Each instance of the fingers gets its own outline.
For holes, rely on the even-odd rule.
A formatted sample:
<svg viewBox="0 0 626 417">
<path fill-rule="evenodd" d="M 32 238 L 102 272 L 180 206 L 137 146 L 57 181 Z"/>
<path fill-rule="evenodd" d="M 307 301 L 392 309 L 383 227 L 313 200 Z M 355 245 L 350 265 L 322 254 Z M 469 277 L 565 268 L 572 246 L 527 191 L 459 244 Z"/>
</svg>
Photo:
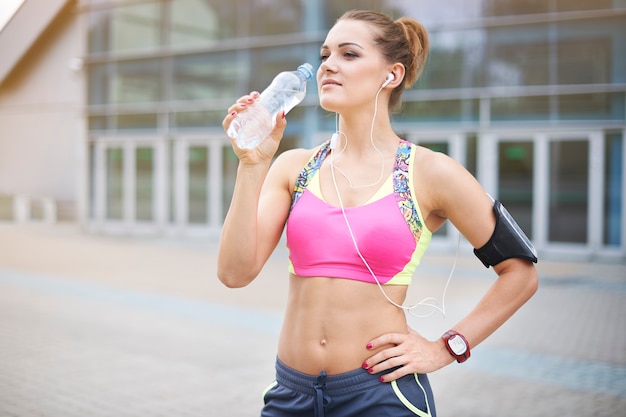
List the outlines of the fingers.
<svg viewBox="0 0 626 417">
<path fill-rule="evenodd" d="M 364 361 L 363 367 L 373 374 L 380 373 L 389 370 L 393 371 L 380 377 L 381 382 L 390 382 L 403 376 L 417 372 L 420 373 L 427 373 L 432 370 L 424 356 L 425 349 L 427 350 L 429 342 L 416 332 L 411 332 L 407 334 L 393 333 L 383 335 L 373 340 L 366 346 L 368 350 L 373 351 L 380 350 Z"/>
<path fill-rule="evenodd" d="M 238 99 L 233 105 L 228 108 L 227 112 L 227 116 L 223 119 L 222 124 L 223 129 L 228 131 L 228 128 L 238 113 L 246 110 L 250 106 L 259 98 L 260 94 L 254 91 L 247 95 L 243 96 Z"/>
</svg>

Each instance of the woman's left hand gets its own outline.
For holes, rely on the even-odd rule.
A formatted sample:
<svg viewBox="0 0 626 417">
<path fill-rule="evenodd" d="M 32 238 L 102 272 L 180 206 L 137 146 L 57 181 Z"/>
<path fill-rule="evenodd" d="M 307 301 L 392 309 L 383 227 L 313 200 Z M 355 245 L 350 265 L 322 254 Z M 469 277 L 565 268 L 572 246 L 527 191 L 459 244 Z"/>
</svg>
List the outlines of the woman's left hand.
<svg viewBox="0 0 626 417">
<path fill-rule="evenodd" d="M 389 382 L 413 373 L 425 374 L 435 371 L 451 363 L 454 359 L 448 352 L 442 339 L 435 341 L 429 341 L 410 328 L 408 333 L 391 333 L 385 334 L 371 341 L 367 346 L 367 350 L 374 350 L 383 346 L 391 346 L 383 349 L 367 359 L 363 365 L 371 373 L 379 373 L 393 368 L 401 367 L 381 377 L 381 382 Z"/>
</svg>

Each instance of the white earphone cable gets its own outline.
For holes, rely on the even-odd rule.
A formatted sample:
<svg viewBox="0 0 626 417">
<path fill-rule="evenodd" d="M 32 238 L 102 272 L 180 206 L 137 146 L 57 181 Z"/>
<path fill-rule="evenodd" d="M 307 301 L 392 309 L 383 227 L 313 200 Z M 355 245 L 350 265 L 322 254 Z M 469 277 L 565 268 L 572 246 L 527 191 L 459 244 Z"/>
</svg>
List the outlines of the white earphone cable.
<svg viewBox="0 0 626 417">
<path fill-rule="evenodd" d="M 460 243 L 460 236 L 459 234 L 454 262 L 442 293 L 441 305 L 439 307 L 439 301 L 434 297 L 428 297 L 410 306 L 404 306 L 393 301 L 386 292 L 376 275 L 362 254 L 359 248 L 345 210 L 336 179 L 334 161 L 334 146 L 330 153 L 330 163 L 331 175 L 339 203 L 340 208 L 350 236 L 359 257 L 374 279 L 378 287 L 386 299 L 393 305 L 406 311 L 415 317 L 422 318 L 431 317 L 437 310 L 445 318 L 446 314 L 445 303 L 445 298 L 450 282 L 455 270 L 458 258 Z M 373 140 L 373 131 L 378 105 L 378 97 L 384 86 L 379 89 L 376 97 L 375 108 L 370 131 L 370 135 L 371 143 L 378 152 L 383 155 L 376 147 Z M 420 315 L 415 313 L 413 310 L 420 307 L 429 307 L 433 309 L 427 314 Z M 352 187 L 350 180 L 346 177 L 352 189 L 358 187 Z"/>
</svg>

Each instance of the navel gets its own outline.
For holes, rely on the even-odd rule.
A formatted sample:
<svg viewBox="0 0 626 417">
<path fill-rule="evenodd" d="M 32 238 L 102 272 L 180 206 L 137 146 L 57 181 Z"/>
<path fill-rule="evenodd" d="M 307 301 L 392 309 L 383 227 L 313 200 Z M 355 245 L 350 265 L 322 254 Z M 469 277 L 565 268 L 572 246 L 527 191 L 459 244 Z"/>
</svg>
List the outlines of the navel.
<svg viewBox="0 0 626 417">
<path fill-rule="evenodd" d="M 321 339 L 320 342 L 320 346 L 325 347 L 326 347 L 327 343 L 327 340 L 325 339 Z"/>
</svg>

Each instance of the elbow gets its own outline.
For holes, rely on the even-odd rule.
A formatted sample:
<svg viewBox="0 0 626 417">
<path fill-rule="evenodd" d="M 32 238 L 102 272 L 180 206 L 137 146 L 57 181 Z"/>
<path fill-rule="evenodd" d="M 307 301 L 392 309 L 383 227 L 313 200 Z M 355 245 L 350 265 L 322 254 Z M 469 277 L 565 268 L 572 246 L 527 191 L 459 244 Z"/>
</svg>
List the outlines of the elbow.
<svg viewBox="0 0 626 417">
<path fill-rule="evenodd" d="M 539 285 L 539 279 L 537 271 L 534 265 L 529 264 L 527 268 L 526 275 L 524 279 L 525 285 L 523 289 L 523 293 L 525 296 L 526 300 L 528 300 L 537 292 Z"/>
<path fill-rule="evenodd" d="M 226 271 L 218 268 L 217 276 L 221 283 L 227 287 L 233 289 L 238 288 L 242 288 L 248 285 L 255 277 L 251 275 L 246 275 L 232 271 L 233 270 Z"/>
</svg>

